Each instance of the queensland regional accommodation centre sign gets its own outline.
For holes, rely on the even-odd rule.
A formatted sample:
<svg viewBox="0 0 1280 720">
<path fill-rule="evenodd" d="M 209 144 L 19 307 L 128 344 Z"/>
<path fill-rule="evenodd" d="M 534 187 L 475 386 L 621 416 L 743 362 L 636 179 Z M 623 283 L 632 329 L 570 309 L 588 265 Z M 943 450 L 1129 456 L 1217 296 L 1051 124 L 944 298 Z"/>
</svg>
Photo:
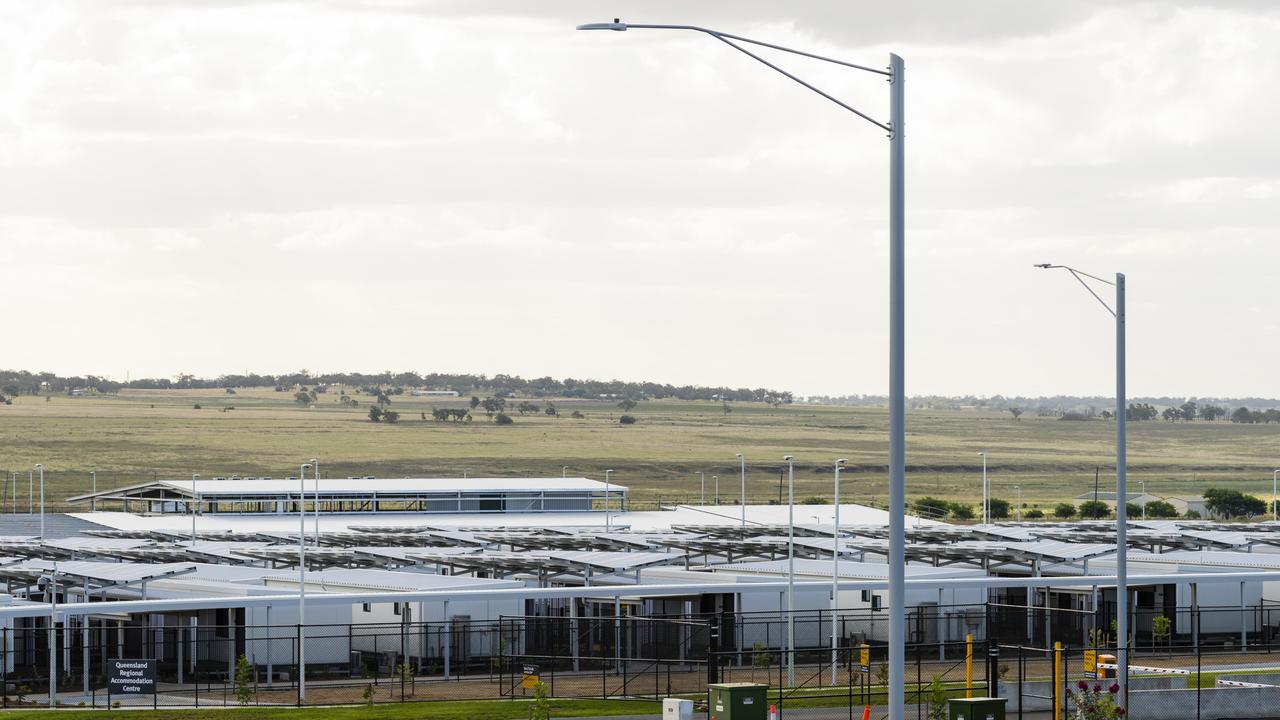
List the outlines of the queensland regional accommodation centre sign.
<svg viewBox="0 0 1280 720">
<path fill-rule="evenodd" d="M 108 662 L 108 690 L 111 695 L 132 695 L 155 694 L 156 674 L 155 660 L 149 659 L 115 659 Z"/>
</svg>

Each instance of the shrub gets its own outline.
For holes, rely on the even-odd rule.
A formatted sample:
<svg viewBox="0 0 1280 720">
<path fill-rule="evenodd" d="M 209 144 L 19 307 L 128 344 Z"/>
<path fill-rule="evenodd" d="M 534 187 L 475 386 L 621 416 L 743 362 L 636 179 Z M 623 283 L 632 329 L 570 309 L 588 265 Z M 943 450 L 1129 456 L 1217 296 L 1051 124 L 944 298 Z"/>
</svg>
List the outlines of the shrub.
<svg viewBox="0 0 1280 720">
<path fill-rule="evenodd" d="M 1054 509 L 1054 516 L 1063 519 L 1069 519 L 1075 517 L 1077 510 L 1074 504 L 1065 502 L 1056 505 Z"/>
<path fill-rule="evenodd" d="M 494 419 L 494 423 L 498 425 L 510 425 L 514 424 L 514 420 L 509 416 L 502 412 L 498 412 Z"/>
<path fill-rule="evenodd" d="M 254 694 L 253 677 L 253 670 L 246 655 L 242 653 L 236 660 L 234 677 L 235 685 L 235 694 L 238 702 L 242 705 L 248 705 L 253 699 Z"/>
<path fill-rule="evenodd" d="M 1176 509 L 1172 504 L 1162 500 L 1157 500 L 1146 503 L 1145 507 L 1146 513 L 1149 518 L 1176 518 L 1178 514 Z"/>
<path fill-rule="evenodd" d="M 950 512 L 953 517 L 960 520 L 968 520 L 974 518 L 974 511 L 971 505 L 959 503 L 950 503 Z"/>
<path fill-rule="evenodd" d="M 1038 508 L 1034 508 L 1028 510 L 1023 513 L 1023 517 L 1027 519 L 1042 519 L 1044 516 L 1044 512 Z"/>
<path fill-rule="evenodd" d="M 197 403 L 193 405 L 193 409 L 199 410 L 202 409 L 202 408 L 201 404 Z"/>
<path fill-rule="evenodd" d="M 1109 517 L 1111 513 L 1109 506 L 1104 501 L 1090 500 L 1080 504 L 1079 509 L 1079 513 L 1080 517 L 1088 519 L 1100 519 Z"/>
<path fill-rule="evenodd" d="M 585 415 L 581 412 L 575 409 L 570 416 L 573 419 L 585 419 Z"/>
<path fill-rule="evenodd" d="M 1010 504 L 1007 500 L 996 498 L 989 498 L 989 510 L 991 519 L 1007 519 L 1010 515 Z"/>
<path fill-rule="evenodd" d="M 638 420 L 634 416 L 628 415 L 622 415 L 619 419 L 619 423 L 622 425 L 631 425 L 635 424 Z"/>
</svg>

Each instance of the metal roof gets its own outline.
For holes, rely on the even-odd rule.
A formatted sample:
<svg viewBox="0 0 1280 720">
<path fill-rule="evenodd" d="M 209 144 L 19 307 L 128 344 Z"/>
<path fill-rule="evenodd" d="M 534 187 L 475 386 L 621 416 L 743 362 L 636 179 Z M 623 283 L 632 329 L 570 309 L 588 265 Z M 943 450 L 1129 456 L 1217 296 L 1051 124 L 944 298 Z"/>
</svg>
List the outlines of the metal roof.
<svg viewBox="0 0 1280 720">
<path fill-rule="evenodd" d="M 359 496 L 421 494 L 453 494 L 472 495 L 490 493 L 558 493 L 567 492 L 594 493 L 599 492 L 626 493 L 626 486 L 583 478 L 542 478 L 335 478 L 309 479 L 263 478 L 176 480 L 162 480 L 136 484 L 68 498 L 68 502 L 79 503 L 95 498 L 131 496 L 143 499 L 142 493 L 150 490 L 165 491 L 184 497 L 193 498 L 198 495 L 208 499 L 220 497 L 295 497 L 301 489 L 307 494 Z"/>
</svg>

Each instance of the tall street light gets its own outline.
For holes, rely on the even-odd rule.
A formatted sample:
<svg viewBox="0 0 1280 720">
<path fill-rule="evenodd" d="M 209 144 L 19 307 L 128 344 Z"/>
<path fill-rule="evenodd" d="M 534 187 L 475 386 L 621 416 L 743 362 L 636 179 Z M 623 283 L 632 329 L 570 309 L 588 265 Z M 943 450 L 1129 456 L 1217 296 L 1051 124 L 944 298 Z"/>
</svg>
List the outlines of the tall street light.
<svg viewBox="0 0 1280 720">
<path fill-rule="evenodd" d="M 197 482 L 200 476 L 199 474 L 192 474 L 192 495 L 196 498 L 196 502 L 190 507 L 192 524 L 191 541 L 191 545 L 193 548 L 197 541 L 197 530 L 196 526 L 199 502 L 199 492 L 197 488 Z"/>
<path fill-rule="evenodd" d="M 700 479 L 700 504 L 705 505 L 705 471 L 699 471 Z"/>
<path fill-rule="evenodd" d="M 838 595 L 840 520 L 840 478 L 841 472 L 847 460 L 842 458 L 835 461 L 834 474 L 834 519 L 832 537 L 833 541 L 832 554 L 832 585 L 831 589 L 832 601 L 831 636 L 831 685 L 835 685 L 837 681 L 838 651 L 838 610 L 839 604 Z"/>
<path fill-rule="evenodd" d="M 734 455 L 739 459 L 740 463 L 741 492 L 740 497 L 741 530 L 745 538 L 746 518 L 746 488 L 745 465 L 745 457 L 741 452 Z"/>
<path fill-rule="evenodd" d="M 718 506 L 719 504 L 718 475 L 713 475 L 713 484 L 714 504 Z"/>
<path fill-rule="evenodd" d="M 300 705 L 304 703 L 306 687 L 305 680 L 306 667 L 305 648 L 305 577 L 306 573 L 305 544 L 306 537 L 305 526 L 305 495 L 306 473 L 312 466 L 308 463 L 300 465 L 299 482 L 299 575 L 298 585 L 299 589 L 298 622 L 298 666 L 299 679 L 298 701 Z"/>
<path fill-rule="evenodd" d="M 320 497 L 319 487 L 320 477 L 319 459 L 313 458 L 308 461 L 312 465 L 314 476 L 313 514 L 314 520 L 314 541 L 318 549 L 320 545 L 320 513 L 319 509 Z"/>
<path fill-rule="evenodd" d="M 44 487 L 43 464 L 35 464 L 35 469 L 39 475 L 40 501 L 40 524 L 39 522 L 40 531 L 39 536 L 42 542 L 45 538 L 45 498 Z"/>
<path fill-rule="evenodd" d="M 783 458 L 788 464 L 789 489 L 788 494 L 788 575 L 787 598 L 787 671 L 788 675 L 787 687 L 794 687 L 794 658 L 795 650 L 794 617 L 794 475 L 794 459 L 792 455 L 788 455 Z"/>
<path fill-rule="evenodd" d="M 606 534 L 609 534 L 610 530 L 609 507 L 610 481 L 610 475 L 615 471 L 612 469 L 607 469 L 605 473 L 605 487 L 604 506 L 606 529 Z"/>
<path fill-rule="evenodd" d="M 1273 497 L 1272 506 L 1273 522 L 1277 521 L 1277 478 L 1280 477 L 1280 469 L 1278 469 L 1273 471 Z"/>
<path fill-rule="evenodd" d="M 1146 494 L 1145 487 L 1145 481 L 1139 480 L 1141 488 L 1142 502 L 1141 510 L 1141 514 L 1142 520 L 1146 521 L 1146 502 L 1145 498 Z"/>
<path fill-rule="evenodd" d="M 1067 271 L 1113 316 L 1115 323 L 1115 372 L 1116 394 L 1115 402 L 1116 432 L 1116 475 L 1117 481 L 1116 508 L 1117 566 L 1116 571 L 1118 683 L 1120 687 L 1120 706 L 1128 709 L 1128 633 L 1127 530 L 1127 460 L 1126 407 L 1126 349 L 1125 274 L 1117 272 L 1112 282 L 1067 266 L 1044 263 L 1035 266 L 1044 269 L 1062 269 Z M 1101 298 L 1084 278 L 1114 286 L 1114 308 Z"/>
<path fill-rule="evenodd" d="M 987 473 L 987 457 L 985 452 L 979 452 L 978 455 L 982 457 L 982 506 L 981 510 L 982 520 L 982 524 L 985 525 L 989 523 L 989 497 Z"/>
<path fill-rule="evenodd" d="M 583 30 L 667 29 L 699 32 L 724 43 L 888 133 L 889 141 L 889 388 L 889 508 L 888 593 L 890 606 L 888 652 L 889 678 L 888 693 L 889 717 L 897 719 L 904 716 L 905 701 L 905 458 L 905 207 L 904 68 L 902 58 L 890 53 L 888 69 L 877 69 L 691 25 L 639 25 L 623 23 L 616 19 L 611 23 L 595 23 L 578 26 Z M 889 81 L 889 122 L 880 122 L 748 50 L 741 43 L 764 47 L 886 77 Z"/>
</svg>

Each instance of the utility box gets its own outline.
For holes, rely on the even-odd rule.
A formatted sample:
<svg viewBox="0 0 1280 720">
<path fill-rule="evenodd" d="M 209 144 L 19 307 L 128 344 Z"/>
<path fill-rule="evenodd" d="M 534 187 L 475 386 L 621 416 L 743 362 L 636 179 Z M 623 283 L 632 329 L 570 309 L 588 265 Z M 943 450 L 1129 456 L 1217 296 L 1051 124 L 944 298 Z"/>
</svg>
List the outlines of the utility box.
<svg viewBox="0 0 1280 720">
<path fill-rule="evenodd" d="M 1007 698 L 953 698 L 948 701 L 948 720 L 1005 720 Z"/>
<path fill-rule="evenodd" d="M 1117 677 L 1117 669 L 1113 667 L 1104 668 L 1100 666 L 1097 670 L 1097 678 L 1108 679 Z M 1103 664 L 1116 665 L 1116 656 L 1109 654 L 1098 654 L 1097 659 L 1099 665 Z"/>
<path fill-rule="evenodd" d="M 717 683 L 708 685 L 708 720 L 768 720 L 767 685 L 754 683 Z"/>
<path fill-rule="evenodd" d="M 662 704 L 662 720 L 693 720 L 694 704 L 692 700 L 673 698 L 664 698 Z"/>
</svg>

